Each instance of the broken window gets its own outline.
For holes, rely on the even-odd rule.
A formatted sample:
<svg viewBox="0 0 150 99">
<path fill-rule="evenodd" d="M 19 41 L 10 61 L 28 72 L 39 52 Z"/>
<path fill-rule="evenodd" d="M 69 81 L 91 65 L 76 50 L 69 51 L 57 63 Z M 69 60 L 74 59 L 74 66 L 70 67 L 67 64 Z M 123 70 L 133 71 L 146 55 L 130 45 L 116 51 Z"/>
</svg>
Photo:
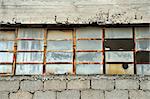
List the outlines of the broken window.
<svg viewBox="0 0 150 99">
<path fill-rule="evenodd" d="M 103 51 L 102 44 L 103 46 L 102 41 L 102 29 L 98 28 L 87 27 L 85 28 L 78 28 L 76 34 L 76 74 L 102 74 L 103 72 L 103 68 L 102 70 L 103 66 Z"/>
<path fill-rule="evenodd" d="M 20 28 L 18 32 L 17 43 L 17 55 L 16 53 L 17 57 L 16 62 L 17 63 L 16 68 L 16 75 L 31 75 L 42 74 L 43 69 L 42 65 L 43 63 L 44 47 L 44 29 L 38 28 Z"/>
<path fill-rule="evenodd" d="M 47 39 L 47 44 L 46 61 L 46 73 L 49 74 L 72 74 L 73 72 L 73 34 L 72 30 L 48 30 Z"/>
<path fill-rule="evenodd" d="M 4 30 L 0 31 L 0 73 L 3 74 L 13 74 L 14 64 L 13 65 L 14 57 L 14 50 L 15 36 L 15 31 L 13 30 L 7 30 L 3 31 Z"/>
</svg>

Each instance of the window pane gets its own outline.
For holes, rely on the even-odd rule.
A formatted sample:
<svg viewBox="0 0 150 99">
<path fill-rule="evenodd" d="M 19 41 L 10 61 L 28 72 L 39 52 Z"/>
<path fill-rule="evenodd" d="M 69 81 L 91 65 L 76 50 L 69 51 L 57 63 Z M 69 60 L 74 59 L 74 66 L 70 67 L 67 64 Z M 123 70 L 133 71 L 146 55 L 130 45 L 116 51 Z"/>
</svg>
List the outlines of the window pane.
<svg viewBox="0 0 150 99">
<path fill-rule="evenodd" d="M 102 62 L 102 53 L 100 52 L 77 52 L 76 56 L 77 54 L 77 59 L 76 57 L 77 61 L 78 62 Z"/>
<path fill-rule="evenodd" d="M 39 41 L 33 40 L 29 41 L 25 40 L 20 40 L 22 41 L 18 41 L 18 50 L 32 51 L 33 50 L 43 50 L 44 48 L 44 41 Z"/>
<path fill-rule="evenodd" d="M 13 53 L 9 52 L 0 52 L 0 62 L 13 62 Z"/>
<path fill-rule="evenodd" d="M 42 74 L 43 69 L 43 65 L 41 64 L 24 64 L 18 65 L 17 63 L 16 68 L 16 75 L 29 75 Z"/>
<path fill-rule="evenodd" d="M 106 28 L 105 31 L 105 38 L 132 38 L 133 37 L 132 34 L 132 28 Z"/>
<path fill-rule="evenodd" d="M 103 65 L 101 64 L 77 64 L 76 67 L 76 74 L 103 74 Z"/>
<path fill-rule="evenodd" d="M 77 41 L 76 47 L 77 45 L 77 50 L 102 50 L 102 41 L 100 40 L 81 40 Z"/>
<path fill-rule="evenodd" d="M 106 64 L 106 74 L 134 74 L 134 64 Z"/>
<path fill-rule="evenodd" d="M 48 34 L 47 40 L 59 40 L 70 39 L 74 38 L 72 36 L 72 31 L 66 30 L 50 30 L 49 29 Z"/>
<path fill-rule="evenodd" d="M 39 38 L 43 39 L 44 37 L 44 29 L 41 29 L 37 28 L 39 29 L 35 28 L 21 28 L 20 30 L 19 28 L 18 38 L 20 38 L 24 39 L 22 38 L 27 39 L 34 39 Z"/>
<path fill-rule="evenodd" d="M 48 41 L 47 44 L 47 50 L 72 50 L 73 48 L 73 42 L 71 41 Z"/>
<path fill-rule="evenodd" d="M 150 62 L 150 52 L 138 51 L 140 52 L 136 52 L 136 61 L 137 63 Z"/>
<path fill-rule="evenodd" d="M 0 41 L 0 50 L 3 51 L 13 51 L 14 47 L 14 42 L 12 41 Z"/>
<path fill-rule="evenodd" d="M 15 32 L 13 31 L 0 31 L 0 40 L 15 40 Z"/>
<path fill-rule="evenodd" d="M 0 73 L 12 73 L 12 65 L 2 65 L 1 63 L 0 68 Z"/>
<path fill-rule="evenodd" d="M 150 40 L 136 40 L 136 50 L 150 50 Z"/>
<path fill-rule="evenodd" d="M 150 75 L 150 64 L 138 64 L 136 65 L 137 69 L 137 74 L 144 75 Z"/>
<path fill-rule="evenodd" d="M 72 64 L 47 64 L 46 67 L 46 73 L 49 74 L 72 74 L 73 72 L 73 68 Z"/>
<path fill-rule="evenodd" d="M 76 36 L 77 40 L 79 38 L 102 38 L 102 29 L 101 28 L 93 27 L 86 27 L 82 28 L 78 28 L 76 32 Z"/>
<path fill-rule="evenodd" d="M 106 62 L 133 62 L 134 61 L 133 56 L 133 52 L 129 51 L 124 52 L 126 51 L 122 51 L 118 52 L 120 51 L 116 52 L 118 51 L 114 51 L 112 52 L 105 52 L 106 58 Z"/>
<path fill-rule="evenodd" d="M 73 55 L 71 54 L 73 53 L 65 52 L 47 52 L 47 60 L 46 58 L 47 62 L 72 62 Z"/>
<path fill-rule="evenodd" d="M 18 52 L 17 55 L 17 62 L 43 62 L 43 52 Z"/>
<path fill-rule="evenodd" d="M 105 50 L 130 50 L 134 49 L 134 41 L 132 40 L 127 39 L 123 40 L 125 39 L 121 40 L 122 39 L 118 40 L 105 40 L 104 44 L 105 46 Z"/>
<path fill-rule="evenodd" d="M 135 29 L 135 34 L 136 38 L 150 38 L 150 28 L 148 27 L 138 27 L 136 28 Z"/>
</svg>

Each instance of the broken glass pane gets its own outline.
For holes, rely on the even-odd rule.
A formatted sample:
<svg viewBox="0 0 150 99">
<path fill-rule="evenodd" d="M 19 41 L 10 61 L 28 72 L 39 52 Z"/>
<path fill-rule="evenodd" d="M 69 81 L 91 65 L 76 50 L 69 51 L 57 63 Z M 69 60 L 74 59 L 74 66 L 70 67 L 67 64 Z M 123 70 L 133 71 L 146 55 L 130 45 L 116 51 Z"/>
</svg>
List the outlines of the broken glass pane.
<svg viewBox="0 0 150 99">
<path fill-rule="evenodd" d="M 136 40 L 136 50 L 150 50 L 150 40 Z"/>
<path fill-rule="evenodd" d="M 71 41 L 48 41 L 47 44 L 47 50 L 72 50 L 73 48 L 73 42 Z"/>
<path fill-rule="evenodd" d="M 70 39 L 74 38 L 72 36 L 72 31 L 60 30 L 50 30 L 49 29 L 48 34 L 47 40 L 59 40 Z"/>
<path fill-rule="evenodd" d="M 76 74 L 103 74 L 103 65 L 101 64 L 77 64 L 76 67 Z"/>
<path fill-rule="evenodd" d="M 106 28 L 105 31 L 105 38 L 132 38 L 133 37 L 132 34 L 132 28 Z"/>
<path fill-rule="evenodd" d="M 83 28 L 77 28 L 76 32 L 76 36 L 77 40 L 79 38 L 102 38 L 102 29 L 98 27 L 99 28 L 95 27 L 85 27 Z"/>
<path fill-rule="evenodd" d="M 76 46 L 77 46 L 77 50 L 102 50 L 102 41 L 100 40 L 78 40 Z"/>
<path fill-rule="evenodd" d="M 15 40 L 15 32 L 13 31 L 0 31 L 0 40 Z"/>
<path fill-rule="evenodd" d="M 139 27 L 135 28 L 135 35 L 136 37 L 134 38 L 150 38 L 150 28 L 148 27 Z"/>
<path fill-rule="evenodd" d="M 77 61 L 78 62 L 102 62 L 102 53 L 100 52 L 77 52 L 76 56 L 77 54 L 77 59 L 76 57 Z"/>
<path fill-rule="evenodd" d="M 44 50 L 44 41 L 32 40 L 28 41 L 30 40 L 20 40 L 19 42 L 18 40 L 18 45 L 17 49 L 20 50 L 30 51 L 35 50 Z"/>
<path fill-rule="evenodd" d="M 73 72 L 73 68 L 72 64 L 47 64 L 46 67 L 46 73 L 49 74 L 72 74 Z"/>
<path fill-rule="evenodd" d="M 131 51 L 114 51 L 112 52 L 105 52 L 106 58 L 106 62 L 133 62 L 134 61 L 133 56 L 133 52 Z"/>
<path fill-rule="evenodd" d="M 0 41 L 0 50 L 3 51 L 13 51 L 14 47 L 14 42 L 12 41 Z"/>
<path fill-rule="evenodd" d="M 42 74 L 43 69 L 43 65 L 41 64 L 19 64 L 21 65 L 17 64 L 16 67 L 16 75 L 31 75 Z"/>
<path fill-rule="evenodd" d="M 128 64 L 124 63 L 126 64 L 106 64 L 106 74 L 134 74 L 134 64 Z"/>
<path fill-rule="evenodd" d="M 17 55 L 17 62 L 43 62 L 43 52 L 18 52 Z"/>
<path fill-rule="evenodd" d="M 73 56 L 72 53 L 68 52 L 47 52 L 47 59 L 46 57 L 47 62 L 72 62 L 73 58 L 72 60 Z"/>
<path fill-rule="evenodd" d="M 137 63 L 150 62 L 150 52 L 146 51 L 138 51 L 140 52 L 136 52 L 136 61 Z"/>
<path fill-rule="evenodd" d="M 0 62 L 13 62 L 13 53 L 11 52 L 0 52 Z"/>
<path fill-rule="evenodd" d="M 20 30 L 19 28 L 18 38 L 25 39 L 38 39 L 36 38 L 40 39 L 43 39 L 44 37 L 44 29 L 36 28 L 21 28 Z"/>
<path fill-rule="evenodd" d="M 104 43 L 105 46 L 105 50 L 133 50 L 134 48 L 134 41 L 133 40 L 125 39 L 115 39 L 117 40 L 112 39 L 110 40 L 105 40 Z"/>
<path fill-rule="evenodd" d="M 138 64 L 136 65 L 137 69 L 137 74 L 142 75 L 150 75 L 150 64 Z"/>
<path fill-rule="evenodd" d="M 12 65 L 2 65 L 1 63 L 0 68 L 0 73 L 12 73 Z"/>
</svg>

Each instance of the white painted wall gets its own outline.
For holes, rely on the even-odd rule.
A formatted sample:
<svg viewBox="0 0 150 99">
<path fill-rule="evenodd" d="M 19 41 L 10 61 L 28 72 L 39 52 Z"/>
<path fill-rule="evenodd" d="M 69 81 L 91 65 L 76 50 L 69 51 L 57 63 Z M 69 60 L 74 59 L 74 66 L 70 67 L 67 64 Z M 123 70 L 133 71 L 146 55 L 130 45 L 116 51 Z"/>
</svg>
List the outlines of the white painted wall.
<svg viewBox="0 0 150 99">
<path fill-rule="evenodd" d="M 150 23 L 150 0 L 0 0 L 0 23 L 2 21 L 5 23 L 9 22 L 11 23 L 18 22 L 31 24 L 29 23 L 51 23 L 49 24 L 56 23 L 63 23 L 67 22 L 72 23 L 87 23 L 91 22 L 106 23 Z"/>
</svg>

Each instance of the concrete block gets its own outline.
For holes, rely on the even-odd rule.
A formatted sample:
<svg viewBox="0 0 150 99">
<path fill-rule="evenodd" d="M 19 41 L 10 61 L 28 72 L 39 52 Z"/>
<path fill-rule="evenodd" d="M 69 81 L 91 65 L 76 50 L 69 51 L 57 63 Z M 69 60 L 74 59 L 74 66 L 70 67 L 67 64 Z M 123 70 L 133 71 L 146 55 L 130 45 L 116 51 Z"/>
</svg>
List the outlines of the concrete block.
<svg viewBox="0 0 150 99">
<path fill-rule="evenodd" d="M 103 91 L 95 90 L 84 90 L 86 91 L 81 91 L 81 99 L 104 99 L 104 92 Z"/>
<path fill-rule="evenodd" d="M 91 85 L 92 89 L 96 89 L 107 90 L 113 90 L 114 88 L 114 80 L 100 79 L 98 80 L 93 80 L 91 81 Z"/>
<path fill-rule="evenodd" d="M 78 89 L 76 90 L 86 89 L 90 88 L 90 80 L 72 80 L 68 82 L 68 89 Z"/>
<path fill-rule="evenodd" d="M 8 96 L 8 92 L 0 92 L 0 99 L 9 99 Z"/>
<path fill-rule="evenodd" d="M 140 89 L 145 90 L 150 90 L 150 81 L 141 81 L 140 84 Z"/>
<path fill-rule="evenodd" d="M 67 91 L 58 92 L 57 95 L 57 99 L 80 99 L 80 92 L 76 90 L 65 90 Z"/>
<path fill-rule="evenodd" d="M 45 81 L 44 84 L 44 90 L 58 90 L 59 91 L 67 89 L 66 88 L 66 82 L 65 81 L 57 80 L 48 80 L 50 81 Z"/>
<path fill-rule="evenodd" d="M 150 99 L 150 92 L 149 91 L 135 90 L 131 90 L 130 92 L 129 90 L 129 95 L 130 99 Z"/>
<path fill-rule="evenodd" d="M 16 93 L 10 93 L 10 99 L 32 99 L 32 94 L 28 92 L 24 92 L 20 91 Z"/>
<path fill-rule="evenodd" d="M 56 92 L 50 91 L 41 92 L 43 91 L 38 91 L 34 93 L 33 99 L 56 99 Z"/>
<path fill-rule="evenodd" d="M 105 99 L 128 99 L 128 91 L 126 90 L 114 90 L 112 91 L 106 91 L 105 94 Z"/>
</svg>

